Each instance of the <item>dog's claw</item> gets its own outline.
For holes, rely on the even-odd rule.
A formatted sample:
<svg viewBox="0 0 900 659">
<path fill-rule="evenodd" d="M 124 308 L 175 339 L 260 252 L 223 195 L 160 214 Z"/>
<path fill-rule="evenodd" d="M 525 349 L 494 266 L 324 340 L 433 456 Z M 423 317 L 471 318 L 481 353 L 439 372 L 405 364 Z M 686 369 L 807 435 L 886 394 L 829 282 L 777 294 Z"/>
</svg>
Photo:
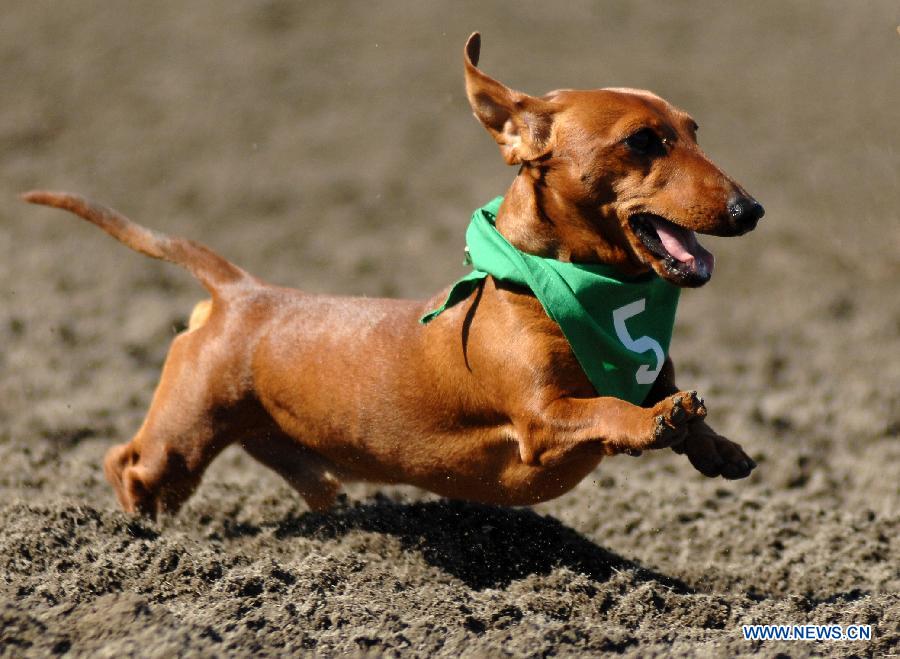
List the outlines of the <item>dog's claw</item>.
<svg viewBox="0 0 900 659">
<path fill-rule="evenodd" d="M 695 419 L 703 419 L 707 414 L 704 399 L 694 390 L 688 392 L 689 404 L 693 411 Z"/>
<path fill-rule="evenodd" d="M 665 423 L 664 416 L 660 415 L 655 417 L 655 425 L 653 433 L 654 441 L 657 443 L 666 443 L 667 436 L 675 429 Z"/>
</svg>

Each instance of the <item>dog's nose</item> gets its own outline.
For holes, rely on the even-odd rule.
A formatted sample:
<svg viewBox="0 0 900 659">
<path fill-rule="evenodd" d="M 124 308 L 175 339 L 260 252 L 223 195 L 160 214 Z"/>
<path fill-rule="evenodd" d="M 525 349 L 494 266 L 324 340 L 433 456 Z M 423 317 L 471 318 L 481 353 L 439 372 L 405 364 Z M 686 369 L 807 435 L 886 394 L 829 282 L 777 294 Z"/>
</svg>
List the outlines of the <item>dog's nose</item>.
<svg viewBox="0 0 900 659">
<path fill-rule="evenodd" d="M 728 204 L 728 211 L 730 215 L 731 222 L 737 232 L 741 233 L 745 233 L 754 229 L 759 221 L 765 214 L 764 207 L 751 197 L 737 196 L 731 199 Z"/>
</svg>

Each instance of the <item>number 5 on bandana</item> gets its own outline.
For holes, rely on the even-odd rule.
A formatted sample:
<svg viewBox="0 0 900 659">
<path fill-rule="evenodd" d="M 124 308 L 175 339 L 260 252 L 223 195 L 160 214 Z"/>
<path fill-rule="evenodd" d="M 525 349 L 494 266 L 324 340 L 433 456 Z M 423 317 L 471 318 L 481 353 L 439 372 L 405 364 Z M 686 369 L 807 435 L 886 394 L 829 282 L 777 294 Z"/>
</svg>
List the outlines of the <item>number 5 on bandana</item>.
<svg viewBox="0 0 900 659">
<path fill-rule="evenodd" d="M 634 316 L 641 313 L 645 310 L 646 300 L 642 298 L 627 305 L 617 308 L 612 312 L 614 327 L 617 336 L 624 346 L 635 353 L 645 353 L 652 350 L 656 358 L 656 366 L 651 371 L 647 364 L 642 364 L 635 373 L 635 379 L 638 384 L 644 385 L 653 383 L 661 370 L 665 359 L 665 354 L 659 342 L 648 336 L 642 336 L 636 339 L 631 337 L 624 322 Z"/>
</svg>

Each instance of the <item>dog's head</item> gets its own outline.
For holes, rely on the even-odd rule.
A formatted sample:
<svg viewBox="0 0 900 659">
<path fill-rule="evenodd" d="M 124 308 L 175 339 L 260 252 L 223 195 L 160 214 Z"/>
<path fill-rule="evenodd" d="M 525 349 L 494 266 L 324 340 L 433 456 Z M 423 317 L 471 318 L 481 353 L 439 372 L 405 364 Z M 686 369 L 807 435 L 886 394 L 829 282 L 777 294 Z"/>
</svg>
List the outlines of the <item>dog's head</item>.
<svg viewBox="0 0 900 659">
<path fill-rule="evenodd" d="M 532 208 L 516 208 L 517 214 L 537 218 L 530 226 L 509 227 L 515 245 L 525 250 L 578 262 L 603 262 L 619 266 L 626 275 L 652 269 L 660 276 L 679 286 L 699 287 L 711 279 L 714 257 L 698 243 L 695 232 L 732 237 L 752 230 L 764 213 L 763 207 L 707 158 L 696 142 L 697 123 L 688 115 L 650 92 L 630 89 L 562 90 L 537 98 L 510 89 L 477 69 L 481 37 L 476 33 L 469 38 L 465 50 L 466 92 L 476 117 L 494 137 L 507 164 L 522 166 L 516 185 L 525 186 Z"/>
</svg>

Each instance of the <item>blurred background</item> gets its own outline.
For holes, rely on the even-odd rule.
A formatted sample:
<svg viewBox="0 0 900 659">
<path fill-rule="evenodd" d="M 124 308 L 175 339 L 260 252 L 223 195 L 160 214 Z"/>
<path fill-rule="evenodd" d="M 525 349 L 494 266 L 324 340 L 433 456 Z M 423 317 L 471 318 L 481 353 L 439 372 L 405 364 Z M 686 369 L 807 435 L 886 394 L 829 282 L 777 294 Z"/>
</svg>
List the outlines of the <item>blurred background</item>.
<svg viewBox="0 0 900 659">
<path fill-rule="evenodd" d="M 413 648 L 481 651 L 498 645 L 473 645 L 473 623 L 449 603 L 465 600 L 485 620 L 503 620 L 504 606 L 531 613 L 515 631 L 523 653 L 558 649 L 564 637 L 591 648 L 670 649 L 672 640 L 725 642 L 740 622 L 882 621 L 881 651 L 896 643 L 900 482 L 900 136 L 900 8 L 895 1 L 615 2 L 356 2 L 165 0 L 150 2 L 3 0 L 0 32 L 0 482 L 4 587 L 39 639 L 54 600 L 94 603 L 98 593 L 139 592 L 177 617 L 147 627 L 151 642 L 215 613 L 243 620 L 245 596 L 170 570 L 170 555 L 189 555 L 212 574 L 235 574 L 216 561 L 225 555 L 254 579 L 278 569 L 347 584 L 365 603 L 348 618 L 374 629 L 397 605 L 393 579 L 419 598 L 402 615 L 419 620 Z M 621 572 L 609 583 L 578 567 L 514 568 L 517 581 L 483 592 L 422 561 L 470 542 L 411 550 L 446 531 L 446 516 L 421 515 L 413 525 L 424 530 L 401 547 L 379 526 L 386 499 L 376 499 L 353 541 L 301 536 L 284 543 L 270 530 L 303 515 L 304 507 L 283 483 L 232 448 L 219 459 L 179 520 L 184 525 L 130 551 L 100 464 L 105 449 L 135 432 L 147 408 L 169 341 L 205 292 L 180 269 L 138 256 L 70 215 L 22 205 L 15 195 L 36 186 L 76 191 L 108 204 L 155 229 L 200 240 L 265 280 L 324 293 L 425 298 L 461 275 L 465 228 L 472 210 L 506 189 L 515 174 L 471 114 L 463 90 L 462 47 L 475 29 L 484 36 L 480 67 L 513 88 L 537 95 L 561 87 L 625 86 L 651 89 L 697 118 L 703 150 L 766 206 L 759 229 L 741 239 L 704 238 L 718 260 L 711 284 L 683 295 L 672 350 L 682 387 L 699 389 L 708 402 L 712 425 L 744 445 L 760 465 L 751 479 L 734 483 L 703 478 L 671 451 L 608 460 L 572 493 L 537 508 L 585 538 L 588 557 L 608 550 L 698 589 L 684 592 Z M 297 623 L 276 601 L 265 632 L 234 625 L 214 632 L 237 643 L 270 643 L 275 627 L 324 651 L 351 651 L 349 629 Z M 465 517 L 505 538 L 529 540 L 532 554 L 553 556 L 538 532 L 525 538 L 516 519 L 559 533 L 545 518 L 463 509 Z M 342 605 L 303 577 L 289 591 L 328 612 Z M 418 490 L 350 485 L 351 500 L 383 490 L 394 500 L 420 500 Z M 59 550 L 54 528 L 101 556 Z M 129 618 L 106 617 L 108 599 L 92 616 L 122 632 Z M 59 552 L 82 567 L 63 574 L 53 564 Z M 345 566 L 366 553 L 366 569 Z M 459 565 L 479 564 L 464 548 Z M 548 628 L 577 631 L 550 638 Z M 599 632 L 583 620 L 607 621 Z"/>
</svg>

